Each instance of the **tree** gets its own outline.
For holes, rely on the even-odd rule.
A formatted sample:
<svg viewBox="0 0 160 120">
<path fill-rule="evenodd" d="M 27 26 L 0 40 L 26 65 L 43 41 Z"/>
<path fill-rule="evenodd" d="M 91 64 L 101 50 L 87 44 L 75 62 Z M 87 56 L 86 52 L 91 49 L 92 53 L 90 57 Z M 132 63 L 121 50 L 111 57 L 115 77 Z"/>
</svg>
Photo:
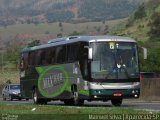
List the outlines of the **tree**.
<svg viewBox="0 0 160 120">
<path fill-rule="evenodd" d="M 59 22 L 59 26 L 60 28 L 63 27 L 63 26 L 62 22 Z"/>
<path fill-rule="evenodd" d="M 63 37 L 63 34 L 62 33 L 58 33 L 57 36 L 57 38 L 59 38 Z"/>
<path fill-rule="evenodd" d="M 72 31 L 74 32 L 69 35 L 70 36 L 77 36 L 83 34 L 76 31 Z"/>
<path fill-rule="evenodd" d="M 160 40 L 160 13 L 155 13 L 152 15 L 152 19 L 153 19 L 151 23 L 150 24 L 151 29 L 150 30 L 148 34 L 149 34 L 151 39 L 153 40 L 154 39 L 156 41 Z"/>
<path fill-rule="evenodd" d="M 144 5 L 145 4 L 141 5 L 135 13 L 134 16 L 135 19 L 140 19 L 146 16 L 146 14 Z"/>
<path fill-rule="evenodd" d="M 160 68 L 159 70 L 160 66 L 160 60 L 159 62 L 160 58 L 160 48 L 155 48 L 157 49 L 153 48 L 150 48 L 152 49 L 148 49 L 148 55 L 147 60 L 143 60 L 142 58 L 142 54 L 140 55 L 141 57 L 141 62 L 140 60 L 141 66 L 141 71 L 150 72 L 160 73 Z"/>
<path fill-rule="evenodd" d="M 7 68 L 13 68 L 13 66 L 15 66 L 14 69 L 16 68 L 17 70 L 19 63 L 20 53 L 22 49 L 24 46 L 24 44 L 15 37 L 14 38 L 10 37 L 6 38 L 6 40 L 4 44 L 5 45 L 4 58 L 4 66 L 7 62 L 7 64 L 11 64 L 12 65 Z"/>
<path fill-rule="evenodd" d="M 9 52 L 7 54 L 7 60 L 11 63 L 17 66 L 15 67 L 18 68 L 19 61 L 21 48 L 14 48 Z"/>
<path fill-rule="evenodd" d="M 107 25 L 105 25 L 104 32 L 104 34 L 108 34 L 109 32 L 109 26 Z"/>
<path fill-rule="evenodd" d="M 28 42 L 28 47 L 32 47 L 40 45 L 40 40 L 35 40 L 33 41 L 29 43 Z"/>
<path fill-rule="evenodd" d="M 105 18 L 103 21 L 102 19 L 102 24 L 105 24 L 106 22 Z"/>
</svg>

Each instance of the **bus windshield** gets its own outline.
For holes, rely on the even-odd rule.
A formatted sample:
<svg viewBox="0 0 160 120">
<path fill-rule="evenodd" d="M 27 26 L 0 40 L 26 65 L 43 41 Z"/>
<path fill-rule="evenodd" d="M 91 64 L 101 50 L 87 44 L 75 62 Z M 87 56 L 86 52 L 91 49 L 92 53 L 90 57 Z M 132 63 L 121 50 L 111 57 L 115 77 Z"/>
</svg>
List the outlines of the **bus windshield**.
<svg viewBox="0 0 160 120">
<path fill-rule="evenodd" d="M 138 58 L 137 51 L 137 47 L 136 43 L 128 42 L 98 42 L 94 43 L 91 43 L 91 46 L 93 50 L 93 59 L 91 63 L 91 77 L 94 79 L 124 79 L 137 78 L 139 77 Z"/>
</svg>

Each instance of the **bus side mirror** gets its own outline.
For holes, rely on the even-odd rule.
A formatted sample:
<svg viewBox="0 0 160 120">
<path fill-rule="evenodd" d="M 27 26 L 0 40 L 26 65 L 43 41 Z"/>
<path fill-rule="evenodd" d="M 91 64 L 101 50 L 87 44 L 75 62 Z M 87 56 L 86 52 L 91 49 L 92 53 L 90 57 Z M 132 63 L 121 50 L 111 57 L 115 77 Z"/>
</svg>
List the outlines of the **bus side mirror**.
<svg viewBox="0 0 160 120">
<path fill-rule="evenodd" d="M 141 47 L 143 50 L 144 59 L 147 59 L 147 48 Z"/>
<path fill-rule="evenodd" d="M 92 60 L 93 58 L 93 49 L 87 46 L 85 46 L 83 47 L 88 49 L 88 59 Z"/>
<path fill-rule="evenodd" d="M 93 54 L 92 56 L 93 52 L 93 49 L 91 48 L 89 48 L 88 57 L 88 59 L 92 60 L 93 58 Z"/>
</svg>

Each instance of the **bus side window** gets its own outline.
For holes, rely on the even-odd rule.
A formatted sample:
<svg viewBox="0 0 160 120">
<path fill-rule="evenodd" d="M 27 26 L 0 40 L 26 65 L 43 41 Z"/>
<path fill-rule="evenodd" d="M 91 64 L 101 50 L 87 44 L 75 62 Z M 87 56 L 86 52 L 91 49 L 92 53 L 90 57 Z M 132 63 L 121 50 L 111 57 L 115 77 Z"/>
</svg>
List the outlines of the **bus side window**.
<svg viewBox="0 0 160 120">
<path fill-rule="evenodd" d="M 46 51 L 45 58 L 46 65 L 50 65 L 51 63 L 52 58 L 51 53 L 51 48 L 49 48 L 44 51 Z"/>
<path fill-rule="evenodd" d="M 41 55 L 42 51 L 40 50 L 38 50 L 36 56 L 36 65 L 39 66 L 41 65 Z"/>
<path fill-rule="evenodd" d="M 65 63 L 66 61 L 66 46 L 64 45 L 62 46 L 57 47 L 56 52 L 57 63 Z"/>
<path fill-rule="evenodd" d="M 28 67 L 28 53 L 25 53 L 24 56 L 24 68 L 27 69 Z"/>
<path fill-rule="evenodd" d="M 29 55 L 29 61 L 28 61 L 30 66 L 35 66 L 36 64 L 36 55 L 35 50 L 34 52 L 30 52 Z"/>
<path fill-rule="evenodd" d="M 40 66 L 43 66 L 45 62 L 44 63 L 45 59 L 45 52 L 42 48 L 42 50 L 40 50 L 39 49 L 37 58 L 38 64 L 36 65 Z"/>
<path fill-rule="evenodd" d="M 44 66 L 46 65 L 46 51 L 44 49 L 41 54 L 41 65 Z"/>
<path fill-rule="evenodd" d="M 55 64 L 56 62 L 56 48 L 54 46 L 51 50 L 51 64 Z"/>
<path fill-rule="evenodd" d="M 78 61 L 79 49 L 79 43 L 75 43 L 67 45 L 67 61 L 70 62 Z"/>
</svg>

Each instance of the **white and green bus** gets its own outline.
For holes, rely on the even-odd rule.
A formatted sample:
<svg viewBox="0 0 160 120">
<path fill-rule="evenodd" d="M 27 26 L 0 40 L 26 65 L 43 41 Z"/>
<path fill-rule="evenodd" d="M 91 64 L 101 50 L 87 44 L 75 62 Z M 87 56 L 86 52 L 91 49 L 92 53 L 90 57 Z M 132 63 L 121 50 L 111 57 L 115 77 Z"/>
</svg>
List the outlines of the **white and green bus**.
<svg viewBox="0 0 160 120">
<path fill-rule="evenodd" d="M 49 101 L 54 100 L 59 100 L 64 101 L 65 104 L 70 105 L 82 105 L 84 102 L 84 100 L 93 101 L 98 100 L 106 101 L 111 100 L 111 103 L 116 106 L 120 106 L 122 104 L 122 100 L 126 98 L 138 98 L 140 94 L 140 77 L 138 57 L 138 49 L 136 41 L 132 39 L 127 37 L 113 36 L 73 36 L 69 37 L 54 39 L 43 45 L 23 49 L 21 57 L 20 74 L 20 80 L 22 97 L 28 99 L 32 98 L 35 104 L 45 104 Z"/>
</svg>

